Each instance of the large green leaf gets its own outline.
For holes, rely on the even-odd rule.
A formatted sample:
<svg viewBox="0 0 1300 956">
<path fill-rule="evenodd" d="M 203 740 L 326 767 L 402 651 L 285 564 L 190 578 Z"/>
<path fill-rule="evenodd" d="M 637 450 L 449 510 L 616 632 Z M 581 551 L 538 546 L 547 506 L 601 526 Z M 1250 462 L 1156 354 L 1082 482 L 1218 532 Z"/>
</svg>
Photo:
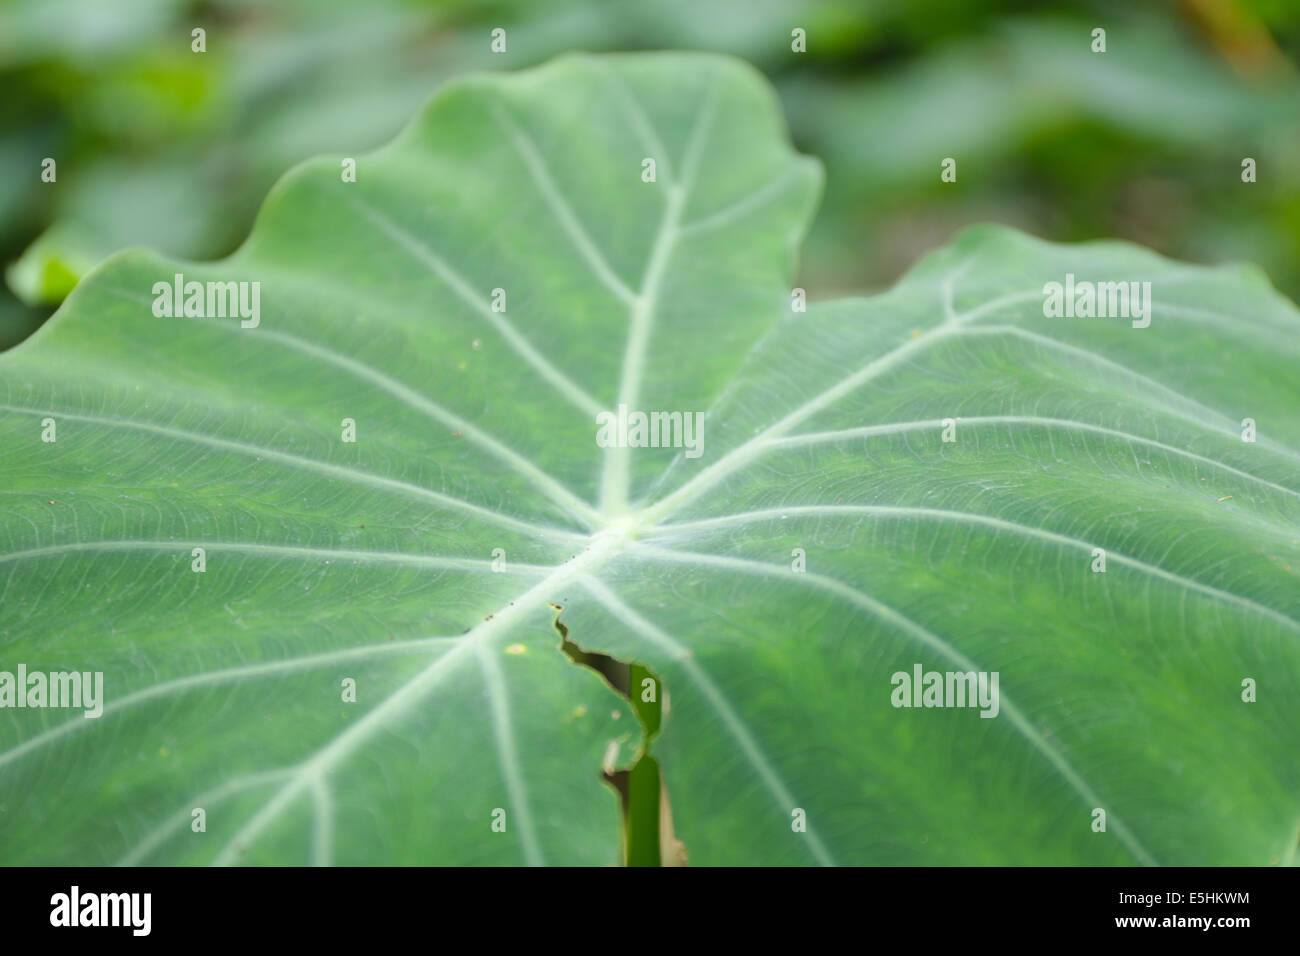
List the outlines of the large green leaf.
<svg viewBox="0 0 1300 956">
<path fill-rule="evenodd" d="M 670 796 L 675 828 L 695 863 L 1268 863 L 1294 858 L 1300 795 L 1300 530 L 1297 312 L 1249 268 L 1187 268 L 1127 245 L 1052 246 L 1000 228 L 969 230 L 882 296 L 791 310 L 792 257 L 820 184 L 817 166 L 789 149 L 769 90 L 747 67 L 715 56 L 566 57 L 535 72 L 454 82 L 392 146 L 359 162 L 357 183 L 342 183 L 337 158 L 300 166 L 274 190 L 250 239 L 230 260 L 200 266 L 129 251 L 94 272 L 35 337 L 2 358 L 1 668 L 103 670 L 108 701 L 102 718 L 35 708 L 0 713 L 0 822 L 7 862 L 617 862 L 619 812 L 598 768 L 631 760 L 641 737 L 630 706 L 558 651 L 552 602 L 576 644 L 647 664 L 671 694 L 655 746 Z M 1042 287 L 1066 277 L 1153 283 L 1152 321 L 1044 317 Z M 633 410 L 708 412 L 699 458 L 680 448 L 601 448 L 595 416 L 621 403 Z M 155 317 L 152 288 L 179 271 L 189 280 L 261 282 L 261 320 Z M 892 707 L 893 673 L 998 671 L 1000 712 Z M 1241 441 L 1241 419 L 1255 419 L 1258 441 Z M 357 681 L 357 702 L 340 699 L 344 678 Z"/>
</svg>

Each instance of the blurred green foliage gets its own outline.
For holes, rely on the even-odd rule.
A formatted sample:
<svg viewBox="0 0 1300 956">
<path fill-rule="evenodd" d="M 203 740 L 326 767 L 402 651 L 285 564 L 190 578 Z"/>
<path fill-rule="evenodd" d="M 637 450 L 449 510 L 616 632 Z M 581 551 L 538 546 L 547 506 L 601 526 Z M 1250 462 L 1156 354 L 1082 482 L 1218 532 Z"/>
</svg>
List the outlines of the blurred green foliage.
<svg viewBox="0 0 1300 956">
<path fill-rule="evenodd" d="M 22 340 L 90 267 L 115 249 L 142 244 L 191 259 L 221 256 L 241 242 L 269 186 L 289 165 L 316 154 L 356 155 L 392 137 L 444 77 L 467 70 L 518 69 L 570 50 L 681 48 L 723 50 L 752 61 L 778 85 L 799 146 L 828 164 L 827 198 L 805 249 L 802 281 L 813 295 L 878 288 L 963 225 L 992 219 L 1059 241 L 1118 235 L 1190 261 L 1252 260 L 1264 266 L 1279 287 L 1297 297 L 1300 282 L 1300 80 L 1293 65 L 1300 42 L 1300 5 L 1292 0 L 1090 0 L 1069 4 L 983 0 L 528 0 L 0 0 L 0 250 L 8 286 L 0 295 L 0 349 Z M 491 53 L 490 30 L 507 28 L 508 52 Z M 1241 160 L 1258 160 L 1258 183 L 1241 183 Z M 940 183 L 940 162 L 957 159 L 958 182 Z M 40 182 L 42 158 L 57 160 L 57 183 Z M 1094 27 L 1107 30 L 1107 53 L 1089 50 Z M 207 53 L 191 52 L 191 29 L 207 31 Z M 807 30 L 807 53 L 791 52 L 793 28 Z"/>
</svg>

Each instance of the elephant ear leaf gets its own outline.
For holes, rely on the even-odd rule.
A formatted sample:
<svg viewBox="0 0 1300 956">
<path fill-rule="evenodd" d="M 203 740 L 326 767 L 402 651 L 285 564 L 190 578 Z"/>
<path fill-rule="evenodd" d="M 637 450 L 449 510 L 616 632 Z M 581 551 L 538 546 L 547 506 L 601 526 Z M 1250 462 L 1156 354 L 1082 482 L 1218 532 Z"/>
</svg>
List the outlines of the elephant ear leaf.
<svg viewBox="0 0 1300 956">
<path fill-rule="evenodd" d="M 1300 315 L 1251 269 L 1185 267 L 1124 243 L 1054 246 L 999 227 L 967 230 L 878 297 L 809 304 L 793 285 L 795 255 L 821 185 L 818 164 L 793 152 L 770 89 L 750 68 L 722 56 L 566 56 L 534 71 L 451 82 L 393 143 L 371 156 L 322 158 L 294 169 L 270 194 L 249 240 L 228 260 L 195 264 L 128 250 L 93 271 L 37 335 L 0 358 L 0 670 L 0 801 L 12 833 L 10 863 L 615 863 L 622 858 L 618 801 L 599 773 L 652 749 L 662 769 L 676 832 L 695 863 L 1271 863 L 1295 859 L 1300 743 Z M 569 645 L 635 662 L 626 700 L 558 649 Z"/>
</svg>

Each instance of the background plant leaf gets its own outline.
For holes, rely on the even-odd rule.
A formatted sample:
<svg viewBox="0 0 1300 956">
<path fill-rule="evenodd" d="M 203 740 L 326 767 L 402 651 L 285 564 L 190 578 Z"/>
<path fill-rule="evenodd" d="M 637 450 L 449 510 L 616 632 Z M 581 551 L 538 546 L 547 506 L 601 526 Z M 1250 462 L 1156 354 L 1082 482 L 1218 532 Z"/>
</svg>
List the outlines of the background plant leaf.
<svg viewBox="0 0 1300 956">
<path fill-rule="evenodd" d="M 1294 57 L 1300 45 L 1300 8 L 1273 0 L 1243 0 L 1211 18 L 1196 4 L 1141 5 L 1083 0 L 1066 12 L 1005 0 L 937 0 L 921 5 L 861 0 L 552 0 L 544 5 L 516 0 L 122 0 L 108 14 L 97 0 L 14 0 L 0 7 L 0 79 L 12 93 L 0 107 L 0 252 L 8 276 L 0 297 L 50 307 L 103 256 L 136 243 L 189 259 L 224 256 L 241 241 L 272 183 L 292 164 L 321 153 L 356 154 L 389 140 L 439 81 L 466 71 L 530 67 L 566 50 L 698 49 L 736 54 L 757 65 L 780 90 L 800 148 L 826 161 L 832 190 L 811 228 L 802 285 L 826 295 L 886 288 L 916 260 L 970 222 L 998 221 L 1060 241 L 1120 236 L 1180 258 L 1203 262 L 1239 259 L 1260 263 L 1293 298 L 1300 290 L 1290 274 L 1300 252 L 1300 142 Z M 943 156 L 961 157 L 960 187 L 938 183 L 935 167 Z M 45 156 L 59 159 L 58 187 L 35 180 Z M 212 41 L 206 54 L 190 53 L 190 29 L 207 27 Z M 1091 30 L 1104 24 L 1112 42 L 1105 56 L 1091 53 Z M 2 349 L 47 315 L 48 307 L 25 324 L 0 331 Z M 1259 163 L 1259 181 L 1244 187 L 1238 171 L 1246 153 Z M 489 31 L 507 29 L 508 51 L 491 53 Z M 790 30 L 807 30 L 807 52 L 790 51 Z"/>
</svg>

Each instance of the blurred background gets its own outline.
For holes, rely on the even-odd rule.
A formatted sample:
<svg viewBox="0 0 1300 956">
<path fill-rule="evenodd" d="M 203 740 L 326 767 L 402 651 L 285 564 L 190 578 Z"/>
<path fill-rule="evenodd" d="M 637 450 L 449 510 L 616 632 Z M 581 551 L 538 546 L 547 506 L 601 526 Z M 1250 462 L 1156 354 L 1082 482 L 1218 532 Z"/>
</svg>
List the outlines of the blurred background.
<svg viewBox="0 0 1300 956">
<path fill-rule="evenodd" d="M 1026 0 L 161 0 L 0 0 L 0 348 L 18 343 L 44 320 L 88 269 L 117 248 L 140 244 L 186 258 L 217 258 L 239 245 L 270 185 L 291 165 L 316 153 L 355 154 L 384 143 L 410 119 L 440 81 L 468 70 L 518 70 L 568 50 L 704 49 L 731 52 L 753 63 L 776 84 L 799 148 L 824 159 L 828 191 L 804 250 L 801 281 L 813 298 L 879 289 L 965 224 L 996 220 L 1057 241 L 1121 236 L 1191 262 L 1250 260 L 1263 266 L 1279 289 L 1300 299 L 1300 0 L 1084 0 L 1051 4 Z M 958 159 L 958 183 L 939 182 L 942 158 Z M 507 29 L 507 53 L 490 52 L 490 30 Z M 57 160 L 57 183 L 39 181 L 44 157 Z M 1244 157 L 1258 161 L 1258 183 L 1242 184 Z M 207 30 L 207 53 L 190 52 L 193 28 Z M 791 29 L 807 31 L 807 53 L 791 52 Z M 1092 29 L 1105 28 L 1107 53 L 1091 52 Z"/>
</svg>

